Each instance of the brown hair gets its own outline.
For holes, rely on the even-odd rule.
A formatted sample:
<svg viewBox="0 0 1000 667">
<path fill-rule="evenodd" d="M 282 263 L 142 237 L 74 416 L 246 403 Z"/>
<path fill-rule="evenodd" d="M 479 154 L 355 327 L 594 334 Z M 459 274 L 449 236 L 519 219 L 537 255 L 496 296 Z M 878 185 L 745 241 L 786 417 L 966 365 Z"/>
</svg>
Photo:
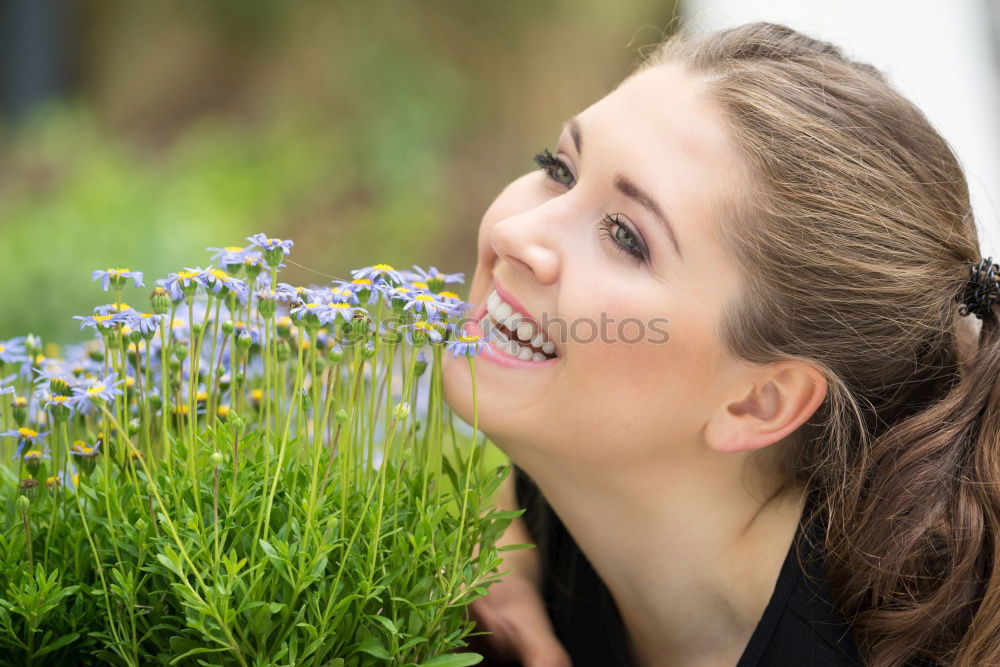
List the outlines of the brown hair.
<svg viewBox="0 0 1000 667">
<path fill-rule="evenodd" d="M 698 36 L 683 28 L 640 62 L 639 69 L 676 62 L 704 78 L 707 94 L 723 110 L 733 144 L 741 156 L 747 185 L 738 202 L 729 202 L 718 230 L 744 278 L 742 292 L 721 313 L 719 337 L 733 355 L 757 363 L 796 359 L 812 364 L 828 378 L 828 397 L 797 434 L 802 437 L 787 462 L 787 483 L 820 490 L 830 582 L 837 606 L 851 624 L 858 649 L 867 663 L 878 666 L 921 664 L 1000 665 L 1000 580 L 994 571 L 1000 528 L 1000 328 L 996 306 L 985 313 L 977 346 L 974 318 L 960 318 L 956 298 L 981 256 L 965 178 L 953 151 L 918 109 L 898 93 L 875 67 L 848 59 L 838 47 L 778 24 L 756 23 Z"/>
</svg>

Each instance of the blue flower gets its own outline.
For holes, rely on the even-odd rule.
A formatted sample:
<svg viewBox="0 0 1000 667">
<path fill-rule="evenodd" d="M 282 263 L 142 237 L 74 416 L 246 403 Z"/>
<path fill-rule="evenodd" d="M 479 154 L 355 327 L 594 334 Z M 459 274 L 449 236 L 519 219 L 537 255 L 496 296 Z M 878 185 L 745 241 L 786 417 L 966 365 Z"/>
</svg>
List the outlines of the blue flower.
<svg viewBox="0 0 1000 667">
<path fill-rule="evenodd" d="M 396 270 L 390 265 L 381 263 L 368 267 L 364 267 L 360 269 L 350 270 L 354 279 L 368 279 L 375 283 L 388 283 L 394 286 L 403 285 L 404 279 L 400 272 Z"/>
<path fill-rule="evenodd" d="M 487 344 L 480 336 L 474 335 L 464 336 L 459 336 L 455 339 L 450 341 L 446 344 L 446 350 L 452 354 L 455 358 L 462 355 L 469 357 L 473 357 L 477 355 L 485 349 Z"/>
<path fill-rule="evenodd" d="M 136 271 L 131 271 L 127 268 L 110 268 L 104 271 L 98 270 L 92 271 L 92 281 L 96 280 L 100 278 L 102 280 L 101 285 L 104 291 L 108 290 L 109 284 L 116 289 L 120 289 L 125 287 L 128 279 L 132 279 L 135 287 L 143 287 L 142 277 L 144 273 Z"/>
<path fill-rule="evenodd" d="M 81 413 L 86 414 L 99 402 L 106 402 L 123 393 L 119 386 L 125 381 L 116 379 L 116 372 L 111 372 L 107 376 L 94 380 L 86 380 L 82 386 L 73 387 L 72 407 Z"/>
<path fill-rule="evenodd" d="M 187 267 L 182 271 L 169 274 L 167 279 L 163 279 L 156 282 L 167 289 L 174 301 L 180 300 L 183 296 L 194 294 L 199 286 L 207 289 L 206 278 L 204 272 L 201 268 L 191 268 Z"/>
<path fill-rule="evenodd" d="M 295 244 L 290 240 L 282 240 L 273 238 L 269 238 L 263 233 L 258 233 L 246 238 L 246 240 L 251 242 L 256 247 L 258 247 L 265 251 L 281 248 L 284 255 L 289 255 L 291 247 Z"/>
<path fill-rule="evenodd" d="M 272 238 L 268 238 L 264 233 L 258 233 L 246 239 L 263 251 L 264 260 L 269 267 L 274 268 L 280 267 L 282 258 L 290 253 L 290 249 L 294 245 L 292 240 L 283 240 Z"/>
<path fill-rule="evenodd" d="M 354 305 L 359 305 L 360 301 L 354 290 L 350 289 L 350 287 L 341 285 L 342 286 L 333 286 L 329 288 L 330 294 L 329 298 L 332 303 L 348 303 Z"/>
<path fill-rule="evenodd" d="M 108 313 L 110 314 L 86 316 L 73 316 L 73 318 L 81 320 L 81 329 L 89 326 L 99 330 L 104 330 L 109 329 L 117 325 L 127 323 L 128 316 L 124 313 Z"/>
<path fill-rule="evenodd" d="M 242 294 L 248 291 L 248 287 L 245 282 L 230 275 L 224 271 L 210 267 L 204 271 L 205 283 L 212 294 L 222 294 L 223 297 L 231 292 Z"/>
<path fill-rule="evenodd" d="M 15 460 L 21 456 L 23 450 L 28 444 L 35 445 L 42 443 L 42 439 L 48 434 L 48 431 L 43 432 L 39 432 L 27 427 L 22 427 L 0 433 L 0 437 L 15 437 L 19 439 L 16 453 L 12 456 L 12 460 Z"/>
<path fill-rule="evenodd" d="M 411 324 L 407 324 L 401 325 L 400 329 L 404 330 L 404 335 L 408 343 L 412 345 L 423 345 L 427 339 L 434 343 L 439 343 L 443 340 L 443 336 L 440 330 L 441 326 L 439 323 L 421 320 L 417 320 Z"/>
<path fill-rule="evenodd" d="M 125 303 L 119 303 L 115 304 L 108 304 L 96 306 L 94 309 L 95 314 L 102 315 L 110 315 L 118 313 L 127 313 L 133 310 L 132 307 Z"/>
<path fill-rule="evenodd" d="M 22 336 L 3 341 L 0 341 L 0 362 L 7 363 L 19 363 L 23 361 L 26 356 L 26 351 L 24 345 L 24 337 Z"/>
<path fill-rule="evenodd" d="M 230 266 L 235 265 L 242 266 L 249 249 L 238 246 L 228 246 L 221 248 L 209 247 L 205 250 L 213 251 L 212 262 L 224 266 Z"/>
<path fill-rule="evenodd" d="M 411 309 L 417 312 L 425 313 L 429 319 L 438 319 L 442 313 L 448 314 L 453 306 L 444 302 L 440 301 L 433 294 L 421 293 L 416 294 L 409 294 L 403 307 L 403 311 Z"/>
<path fill-rule="evenodd" d="M 274 298 L 280 302 L 290 302 L 296 300 L 298 297 L 298 290 L 294 287 L 286 283 L 278 283 L 276 288 L 274 291 Z"/>
<path fill-rule="evenodd" d="M 166 319 L 166 315 L 159 315 L 142 313 L 132 310 L 128 312 L 127 326 L 138 332 L 145 337 L 149 336 L 155 333 L 159 324 Z"/>
<path fill-rule="evenodd" d="M 438 283 L 442 286 L 446 284 L 464 283 L 464 274 L 460 273 L 446 274 L 439 271 L 436 266 L 432 266 L 426 270 L 416 265 L 413 265 L 414 272 L 406 271 L 402 272 L 410 282 L 420 281 L 429 284 Z M 439 288 L 432 291 L 440 291 L 440 286 Z"/>
</svg>

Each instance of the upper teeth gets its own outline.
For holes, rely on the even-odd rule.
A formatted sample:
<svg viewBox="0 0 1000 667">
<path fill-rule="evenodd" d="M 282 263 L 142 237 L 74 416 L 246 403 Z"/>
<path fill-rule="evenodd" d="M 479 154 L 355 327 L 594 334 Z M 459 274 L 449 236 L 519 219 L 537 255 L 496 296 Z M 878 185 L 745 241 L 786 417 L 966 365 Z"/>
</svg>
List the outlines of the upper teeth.
<svg viewBox="0 0 1000 667">
<path fill-rule="evenodd" d="M 491 321 L 504 325 L 517 339 L 510 338 L 497 328 L 492 333 L 497 336 L 500 347 L 512 355 L 522 359 L 540 361 L 554 356 L 555 346 L 538 326 L 524 315 L 514 311 L 511 305 L 503 301 L 494 289 L 487 298 L 488 316 L 484 318 L 483 327 L 486 331 Z M 543 351 L 539 352 L 529 349 L 529 345 Z"/>
</svg>

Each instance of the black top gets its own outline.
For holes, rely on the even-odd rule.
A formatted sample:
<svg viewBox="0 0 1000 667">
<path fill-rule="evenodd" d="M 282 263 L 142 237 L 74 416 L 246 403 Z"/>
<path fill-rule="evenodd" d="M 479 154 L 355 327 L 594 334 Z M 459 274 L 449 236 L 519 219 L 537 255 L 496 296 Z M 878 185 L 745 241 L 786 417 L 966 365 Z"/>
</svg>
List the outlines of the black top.
<svg viewBox="0 0 1000 667">
<path fill-rule="evenodd" d="M 849 626 L 831 602 L 823 566 L 822 523 L 816 520 L 807 526 L 805 520 L 817 501 L 813 492 L 808 498 L 796 535 L 783 563 L 773 594 L 736 667 L 765 667 L 810 666 L 833 667 L 861 665 Z M 542 566 L 543 596 L 557 636 L 572 658 L 574 667 L 630 667 L 625 630 L 613 597 L 530 477 L 516 466 L 513 471 L 518 501 L 525 510 L 523 518 L 538 548 Z M 818 587 L 803 575 L 795 551 L 797 543 L 805 570 L 823 585 Z"/>
</svg>

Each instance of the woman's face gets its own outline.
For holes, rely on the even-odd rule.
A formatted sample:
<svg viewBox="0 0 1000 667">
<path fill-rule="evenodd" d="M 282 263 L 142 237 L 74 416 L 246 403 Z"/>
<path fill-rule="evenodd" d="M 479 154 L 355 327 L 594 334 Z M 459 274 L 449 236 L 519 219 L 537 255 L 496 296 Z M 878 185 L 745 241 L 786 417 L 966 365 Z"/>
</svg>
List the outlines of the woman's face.
<svg viewBox="0 0 1000 667">
<path fill-rule="evenodd" d="M 471 315 L 481 315 L 495 289 L 509 305 L 535 322 L 522 330 L 529 338 L 536 324 L 542 327 L 557 356 L 547 361 L 518 361 L 493 348 L 475 358 L 479 427 L 517 463 L 528 457 L 647 463 L 651 456 L 676 457 L 677 449 L 694 442 L 725 392 L 724 376 L 735 362 L 722 355 L 715 327 L 721 307 L 736 292 L 738 275 L 714 234 L 720 212 L 737 193 L 736 157 L 728 142 L 720 112 L 704 96 L 700 81 L 675 65 L 663 65 L 638 73 L 568 122 L 551 153 L 556 161 L 516 179 L 503 190 L 484 214 L 478 233 L 478 263 L 470 288 Z M 465 358 L 444 357 L 445 399 L 466 422 L 473 423 L 470 369 Z M 508 309 L 492 298 L 490 320 L 517 326 Z"/>
</svg>

